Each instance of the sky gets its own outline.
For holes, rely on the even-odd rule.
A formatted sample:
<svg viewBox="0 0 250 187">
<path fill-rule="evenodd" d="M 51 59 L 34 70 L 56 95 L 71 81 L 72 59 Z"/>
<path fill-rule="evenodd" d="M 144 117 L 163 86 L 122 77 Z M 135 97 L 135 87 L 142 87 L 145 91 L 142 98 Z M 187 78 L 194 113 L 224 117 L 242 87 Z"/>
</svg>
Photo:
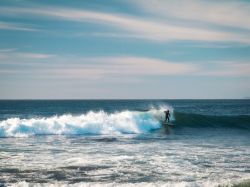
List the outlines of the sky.
<svg viewBox="0 0 250 187">
<path fill-rule="evenodd" d="M 0 0 L 0 99 L 238 99 L 250 97 L 250 1 L 244 0 L 137 0 L 76 0 L 72 1 L 64 0 Z"/>
</svg>

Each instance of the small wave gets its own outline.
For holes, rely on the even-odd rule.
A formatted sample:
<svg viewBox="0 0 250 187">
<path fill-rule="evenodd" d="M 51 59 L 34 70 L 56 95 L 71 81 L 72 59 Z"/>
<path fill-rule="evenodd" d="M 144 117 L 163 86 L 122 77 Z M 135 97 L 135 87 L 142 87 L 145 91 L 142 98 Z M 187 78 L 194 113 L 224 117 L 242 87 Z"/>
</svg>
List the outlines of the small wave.
<svg viewBox="0 0 250 187">
<path fill-rule="evenodd" d="M 124 111 L 113 113 L 107 113 L 103 111 L 95 112 L 91 111 L 85 114 L 80 115 L 76 116 L 70 114 L 66 115 L 56 116 L 45 118 L 36 118 L 26 119 L 14 118 L 10 118 L 6 120 L 0 121 L 0 137 L 25 137 L 35 135 L 81 135 L 86 134 L 97 135 L 130 134 L 146 133 L 161 127 L 160 120 L 158 120 L 162 118 L 163 110 L 166 109 L 162 107 L 159 109 L 152 109 L 146 112 L 132 111 Z"/>
</svg>

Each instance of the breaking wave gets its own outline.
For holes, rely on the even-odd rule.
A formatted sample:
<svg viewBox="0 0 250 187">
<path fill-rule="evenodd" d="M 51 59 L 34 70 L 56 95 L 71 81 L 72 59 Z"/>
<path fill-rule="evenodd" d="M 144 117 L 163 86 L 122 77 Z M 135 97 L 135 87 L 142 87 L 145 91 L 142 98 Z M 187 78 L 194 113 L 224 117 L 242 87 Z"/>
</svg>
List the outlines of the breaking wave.
<svg viewBox="0 0 250 187">
<path fill-rule="evenodd" d="M 106 134 L 104 135 L 121 134 L 129 134 L 146 133 L 161 127 L 161 122 L 162 114 L 165 108 L 158 109 L 153 109 L 145 112 L 135 111 L 124 111 L 112 113 L 107 113 L 103 111 L 94 112 L 90 110 L 88 113 L 76 116 L 69 114 L 44 118 L 33 118 L 29 119 L 11 118 L 1 121 L 0 122 L 0 137 L 25 137 L 35 135 L 86 135 L 88 134 L 93 135 Z"/>
<path fill-rule="evenodd" d="M 233 128 L 250 130 L 250 116 L 216 116 L 193 114 L 174 112 L 173 108 L 166 105 L 146 111 L 131 111 L 129 110 L 111 113 L 108 113 L 104 111 L 90 111 L 84 114 L 78 115 L 65 114 L 58 116 L 25 119 L 15 118 L 9 118 L 0 122 L 0 137 L 26 137 L 36 135 L 108 135 L 131 134 L 148 133 L 154 130 L 159 129 L 163 126 L 161 124 L 164 117 L 164 110 L 169 109 L 171 114 L 171 122 L 176 130 L 184 128 Z"/>
</svg>

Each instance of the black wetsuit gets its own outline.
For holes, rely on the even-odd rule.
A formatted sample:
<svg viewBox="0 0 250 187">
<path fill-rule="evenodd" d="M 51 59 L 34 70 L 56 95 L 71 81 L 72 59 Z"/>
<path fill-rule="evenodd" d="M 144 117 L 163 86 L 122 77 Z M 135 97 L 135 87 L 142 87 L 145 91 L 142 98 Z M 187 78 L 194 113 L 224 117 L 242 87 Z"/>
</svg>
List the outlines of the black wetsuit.
<svg viewBox="0 0 250 187">
<path fill-rule="evenodd" d="M 165 112 L 165 122 L 169 122 L 170 114 L 170 112 Z"/>
</svg>

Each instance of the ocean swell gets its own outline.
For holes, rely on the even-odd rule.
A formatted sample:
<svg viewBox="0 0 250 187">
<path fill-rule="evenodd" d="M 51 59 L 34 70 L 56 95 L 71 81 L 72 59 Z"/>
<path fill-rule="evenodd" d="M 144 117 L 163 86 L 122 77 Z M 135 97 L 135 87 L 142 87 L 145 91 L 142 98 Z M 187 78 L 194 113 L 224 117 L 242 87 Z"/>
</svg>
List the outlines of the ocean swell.
<svg viewBox="0 0 250 187">
<path fill-rule="evenodd" d="M 179 128 L 234 128 L 241 129 L 250 130 L 250 116 L 245 115 L 231 116 L 216 116 L 208 115 L 192 114 L 177 112 L 174 113 L 175 119 L 174 124 Z"/>
</svg>

